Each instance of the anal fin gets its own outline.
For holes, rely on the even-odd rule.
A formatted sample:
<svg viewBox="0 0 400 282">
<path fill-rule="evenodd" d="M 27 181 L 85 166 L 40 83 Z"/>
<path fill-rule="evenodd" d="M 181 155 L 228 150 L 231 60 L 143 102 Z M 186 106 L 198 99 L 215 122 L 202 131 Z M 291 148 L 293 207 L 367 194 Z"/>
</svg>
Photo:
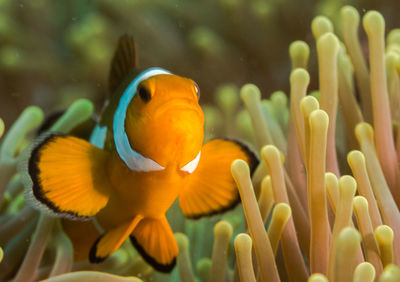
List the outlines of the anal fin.
<svg viewBox="0 0 400 282">
<path fill-rule="evenodd" d="M 99 236 L 101 234 L 97 230 L 92 221 L 80 221 L 65 219 L 65 217 L 62 221 L 62 227 L 64 231 L 68 236 L 73 245 L 74 255 L 74 261 L 78 262 L 81 261 L 86 261 L 91 247 Z"/>
<path fill-rule="evenodd" d="M 161 272 L 170 272 L 175 265 L 178 252 L 178 248 L 173 233 L 165 216 L 158 218 L 144 218 L 134 230 L 130 238 L 132 243 L 145 260 L 155 269 Z"/>
<path fill-rule="evenodd" d="M 238 191 L 230 170 L 231 164 L 235 159 L 244 159 L 249 165 L 252 173 L 258 165 L 258 160 L 252 151 L 245 145 L 238 141 L 227 139 L 214 139 L 204 144 L 201 153 L 201 157 L 197 168 L 189 177 L 189 181 L 181 191 L 179 195 L 179 201 L 183 214 L 189 218 L 198 218 L 223 212 L 235 206 L 240 200 Z"/>
<path fill-rule="evenodd" d="M 131 221 L 126 222 L 112 229 L 107 231 L 106 233 L 99 237 L 92 247 L 89 254 L 89 258 L 90 262 L 95 263 L 99 263 L 105 260 L 108 256 L 119 248 L 125 240 L 132 232 L 134 229 L 142 219 L 143 217 L 138 215 Z"/>
</svg>

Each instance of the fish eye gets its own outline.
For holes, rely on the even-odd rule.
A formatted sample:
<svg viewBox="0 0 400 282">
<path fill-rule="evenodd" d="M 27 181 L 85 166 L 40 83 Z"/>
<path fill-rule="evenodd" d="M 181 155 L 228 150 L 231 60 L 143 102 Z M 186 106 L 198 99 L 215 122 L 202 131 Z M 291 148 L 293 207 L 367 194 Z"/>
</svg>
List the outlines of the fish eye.
<svg viewBox="0 0 400 282">
<path fill-rule="evenodd" d="M 150 101 L 151 99 L 151 94 L 149 90 L 145 87 L 143 85 L 139 85 L 137 89 L 137 92 L 141 99 L 146 103 Z"/>
<path fill-rule="evenodd" d="M 200 98 L 200 89 L 197 83 L 195 81 L 194 83 L 194 87 L 197 95 L 198 101 Z"/>
</svg>

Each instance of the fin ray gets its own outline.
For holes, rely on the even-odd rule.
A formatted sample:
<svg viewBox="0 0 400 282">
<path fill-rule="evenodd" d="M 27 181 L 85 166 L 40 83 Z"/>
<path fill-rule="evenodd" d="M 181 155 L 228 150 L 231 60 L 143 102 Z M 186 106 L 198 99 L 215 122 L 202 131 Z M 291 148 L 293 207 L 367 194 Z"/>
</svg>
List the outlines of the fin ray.
<svg viewBox="0 0 400 282">
<path fill-rule="evenodd" d="M 193 218 L 198 218 L 203 216 L 216 214 L 233 208 L 240 201 L 239 194 L 232 176 L 231 177 L 230 168 L 231 164 L 234 160 L 239 158 L 245 160 L 249 165 L 252 173 L 258 164 L 256 156 L 251 152 L 247 146 L 237 141 L 228 139 L 214 139 L 204 144 L 200 161 L 196 170 L 191 174 L 188 182 L 179 195 L 179 202 L 183 213 L 186 217 Z"/>
<path fill-rule="evenodd" d="M 54 134 L 50 134 L 43 139 L 32 151 L 28 162 L 28 171 L 32 184 L 32 191 L 35 198 L 42 204 L 55 214 L 75 218 L 85 218 L 93 216 L 102 208 L 107 204 L 109 196 L 109 186 L 105 171 L 105 163 L 108 157 L 107 153 L 95 147 L 86 141 L 82 139 L 71 136 L 66 136 Z"/>
<path fill-rule="evenodd" d="M 173 233 L 165 216 L 158 218 L 146 218 L 141 221 L 130 237 L 132 243 L 145 260 L 155 269 L 162 272 L 170 272 L 175 265 L 178 252 L 178 248 Z"/>
<path fill-rule="evenodd" d="M 112 61 L 111 66 L 109 78 L 109 88 L 111 94 L 118 88 L 129 73 L 136 69 L 138 65 L 138 61 L 135 42 L 133 36 L 126 34 L 119 38 L 119 42 Z"/>
<path fill-rule="evenodd" d="M 99 237 L 93 245 L 91 249 L 89 254 L 89 258 L 90 262 L 95 263 L 99 263 L 105 260 L 108 256 L 119 248 L 125 240 L 139 223 L 143 217 L 138 215 L 131 221 L 125 222 L 125 223 L 108 231 Z"/>
</svg>

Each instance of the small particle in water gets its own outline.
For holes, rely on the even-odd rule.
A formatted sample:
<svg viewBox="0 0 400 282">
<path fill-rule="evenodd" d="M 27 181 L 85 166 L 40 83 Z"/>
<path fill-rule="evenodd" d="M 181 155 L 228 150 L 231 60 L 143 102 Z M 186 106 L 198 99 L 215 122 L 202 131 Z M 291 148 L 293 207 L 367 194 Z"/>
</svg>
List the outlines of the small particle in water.
<svg viewBox="0 0 400 282">
<path fill-rule="evenodd" d="M 19 7 L 22 8 L 24 7 L 24 4 L 23 3 L 19 3 Z"/>
<path fill-rule="evenodd" d="M 72 17 L 71 19 L 72 21 L 76 21 L 78 19 L 76 17 Z"/>
</svg>

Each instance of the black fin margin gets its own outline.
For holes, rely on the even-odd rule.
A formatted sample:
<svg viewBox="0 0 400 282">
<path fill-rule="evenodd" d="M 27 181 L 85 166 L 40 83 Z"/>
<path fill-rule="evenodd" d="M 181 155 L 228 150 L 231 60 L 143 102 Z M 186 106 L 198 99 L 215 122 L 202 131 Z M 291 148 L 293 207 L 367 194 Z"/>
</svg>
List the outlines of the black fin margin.
<svg viewBox="0 0 400 282">
<path fill-rule="evenodd" d="M 38 165 L 40 158 L 40 152 L 43 147 L 44 146 L 51 142 L 56 138 L 61 138 L 67 136 L 62 134 L 56 133 L 52 133 L 45 136 L 33 149 L 30 155 L 28 162 L 28 171 L 30 178 L 32 181 L 32 193 L 37 200 L 44 205 L 50 210 L 55 213 L 61 215 L 67 215 L 77 219 L 84 220 L 88 219 L 90 217 L 78 215 L 77 213 L 69 211 L 64 211 L 60 209 L 52 202 L 46 198 L 45 194 L 41 188 L 40 179 L 39 180 L 40 171 Z"/>
<path fill-rule="evenodd" d="M 254 173 L 260 162 L 256 155 L 249 147 L 249 146 L 242 142 L 236 139 L 230 138 L 224 137 L 226 138 L 219 138 L 221 139 L 232 142 L 239 146 L 244 153 L 248 156 L 249 160 L 248 164 L 249 166 L 250 172 L 250 176 L 252 177 Z"/>
<path fill-rule="evenodd" d="M 104 257 L 100 257 L 96 256 L 97 249 L 97 245 L 104 236 L 104 234 L 100 236 L 99 237 L 93 244 L 89 252 L 89 262 L 91 263 L 98 264 L 102 262 L 108 258 L 108 256 Z"/>
<path fill-rule="evenodd" d="M 239 146 L 244 153 L 248 156 L 249 160 L 250 177 L 251 176 L 252 176 L 257 167 L 259 163 L 259 161 L 256 155 L 247 145 L 240 141 L 239 140 L 225 137 L 223 138 L 214 138 L 208 141 L 209 142 L 217 139 L 221 139 L 227 141 L 232 142 Z M 185 216 L 186 218 L 196 220 L 201 218 L 204 217 L 212 216 L 224 213 L 235 208 L 241 201 L 239 192 L 240 191 L 236 190 L 236 196 L 234 200 L 229 204 L 221 209 L 212 211 L 208 213 L 189 215 L 191 216 Z"/>
<path fill-rule="evenodd" d="M 117 89 L 129 73 L 136 69 L 138 65 L 138 61 L 136 49 L 136 44 L 133 36 L 128 34 L 124 34 L 119 38 L 118 45 L 114 54 L 111 64 L 109 79 L 109 89 L 111 94 Z"/>
<path fill-rule="evenodd" d="M 173 259 L 171 263 L 167 264 L 160 264 L 144 250 L 142 246 L 141 246 L 133 235 L 130 235 L 129 237 L 132 244 L 141 255 L 145 261 L 149 264 L 156 270 L 160 272 L 167 273 L 171 272 L 174 267 L 175 267 L 176 263 L 176 257 Z"/>
<path fill-rule="evenodd" d="M 226 206 L 218 210 L 214 210 L 209 212 L 209 213 L 196 214 L 192 215 L 185 215 L 185 218 L 195 220 L 205 217 L 213 216 L 216 215 L 224 213 L 235 208 L 240 202 L 240 195 L 238 191 L 236 191 L 236 196 L 234 200 Z"/>
</svg>

